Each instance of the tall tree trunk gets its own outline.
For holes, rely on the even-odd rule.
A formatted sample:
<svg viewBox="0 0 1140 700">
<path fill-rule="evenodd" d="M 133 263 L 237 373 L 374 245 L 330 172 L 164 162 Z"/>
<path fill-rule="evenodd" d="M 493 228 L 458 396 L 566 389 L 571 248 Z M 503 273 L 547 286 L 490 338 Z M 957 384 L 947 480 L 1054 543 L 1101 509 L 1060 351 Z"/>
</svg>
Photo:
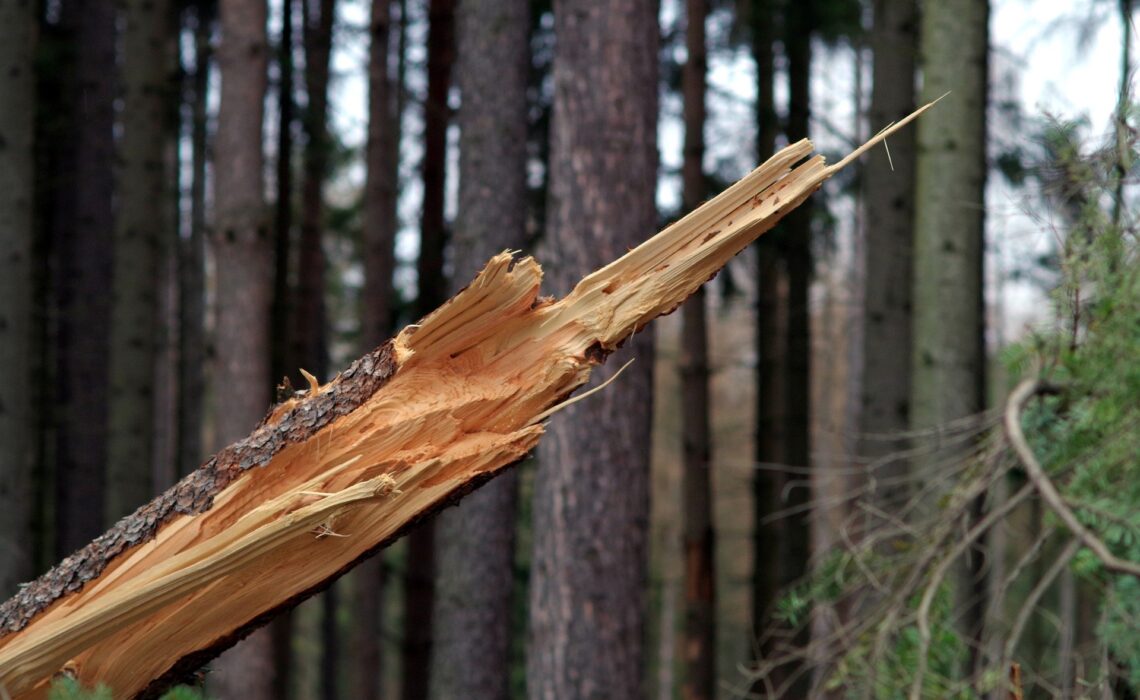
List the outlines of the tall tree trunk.
<svg viewBox="0 0 1140 700">
<path fill-rule="evenodd" d="M 222 84 L 217 130 L 215 139 L 214 200 L 216 215 L 213 236 L 217 286 L 216 359 L 215 385 L 226 389 L 216 394 L 215 416 L 217 425 L 215 447 L 219 448 L 239 438 L 259 422 L 270 400 L 270 324 L 273 262 L 263 184 L 263 123 L 268 54 L 265 0 L 220 0 L 222 35 L 218 56 Z M 268 700 L 274 696 L 273 641 L 267 630 L 260 630 L 217 661 L 215 693 L 224 700 Z"/>
<path fill-rule="evenodd" d="M 404 55 L 407 20 L 407 1 L 401 0 L 396 50 L 398 67 L 394 81 L 389 68 L 393 3 L 389 0 L 373 0 L 368 67 L 368 140 L 366 157 L 368 173 L 364 193 L 364 288 L 362 308 L 361 337 L 366 352 L 380 345 L 393 331 L 395 302 L 392 285 L 395 260 L 397 185 L 400 173 L 400 128 L 403 115 Z M 383 677 L 382 630 L 385 572 L 383 555 L 376 555 L 355 568 L 357 613 L 354 619 L 353 669 L 354 697 L 364 700 L 378 700 Z"/>
<path fill-rule="evenodd" d="M 203 397 L 205 388 L 204 367 L 206 360 L 205 325 L 205 274 L 207 158 L 208 154 L 208 110 L 209 75 L 212 56 L 210 40 L 217 9 L 215 0 L 197 0 L 194 6 L 195 17 L 194 36 L 194 64 L 190 134 L 191 146 L 190 233 L 181 243 L 179 270 L 179 346 L 178 469 L 180 475 L 187 474 L 200 464 L 202 456 Z"/>
<path fill-rule="evenodd" d="M 628 698 L 643 696 L 649 466 L 652 394 L 653 339 L 647 335 L 630 342 L 636 362 L 612 387 L 588 401 L 568 408 L 552 423 L 541 450 L 535 486 L 533 567 L 530 594 L 530 644 L 527 655 L 528 694 L 531 698 L 609 696 Z M 558 29 L 554 66 L 554 94 L 547 230 L 552 262 L 548 278 L 555 293 L 564 294 L 582 272 L 616 255 L 646 236 L 654 228 L 655 214 L 658 25 L 656 1 L 571 0 L 555 4 L 555 25 Z"/>
<path fill-rule="evenodd" d="M 755 454 L 757 468 L 754 477 L 754 513 L 753 634 L 763 642 L 769 615 L 779 590 L 778 570 L 778 544 L 782 538 L 782 522 L 765 520 L 779 509 L 782 478 L 776 468 L 783 462 L 783 398 L 784 393 L 783 358 L 785 277 L 776 235 L 770 235 L 759 238 L 756 247 L 758 287 L 757 294 L 756 345 L 757 364 Z M 754 0 L 751 6 L 751 48 L 757 72 L 757 160 L 762 163 L 774 153 L 779 127 L 775 104 L 775 66 L 774 53 L 776 12 L 771 0 Z"/>
<path fill-rule="evenodd" d="M 294 11 L 297 0 L 285 0 L 282 4 L 282 26 L 277 49 L 279 81 L 277 93 L 278 105 L 278 123 L 276 165 L 276 191 L 274 221 L 274 280 L 272 308 L 273 348 L 272 377 L 275 382 L 296 372 L 295 362 L 290 357 L 292 345 L 290 278 L 294 204 L 293 130 L 296 121 Z"/>
<path fill-rule="evenodd" d="M 319 0 L 319 3 L 301 2 L 304 10 L 305 80 L 307 99 L 305 118 L 306 144 L 303 165 L 301 234 L 298 259 L 298 285 L 294 307 L 293 354 L 298 363 L 323 381 L 327 381 L 328 364 L 326 316 L 324 297 L 326 263 L 323 248 L 324 216 L 323 187 L 328 176 L 330 143 L 327 127 L 327 115 L 330 55 L 335 8 L 333 0 Z"/>
<path fill-rule="evenodd" d="M 786 364 L 782 369 L 785 385 L 783 395 L 784 446 L 783 465 L 799 469 L 810 466 L 811 384 L 809 371 L 811 350 L 809 292 L 813 274 L 812 231 L 813 203 L 809 201 L 791 213 L 776 234 L 786 266 L 787 279 L 785 345 L 783 354 Z M 786 133 L 789 143 L 808 137 L 811 113 L 810 86 L 812 49 L 811 40 L 816 27 L 815 0 L 806 0 L 790 6 L 785 17 L 784 44 L 788 62 L 789 97 Z M 801 474 L 783 472 L 781 482 L 781 510 L 786 510 L 779 547 L 779 582 L 782 588 L 788 588 L 807 574 L 811 550 L 812 513 L 810 480 Z M 786 697 L 808 697 L 811 678 L 796 663 L 777 669 L 774 679 L 778 688 L 788 682 Z M 798 651 L 807 650 L 811 628 L 805 623 L 790 643 Z"/>
<path fill-rule="evenodd" d="M 364 204 L 363 254 L 365 277 L 362 305 L 362 351 L 371 351 L 392 334 L 394 323 L 394 299 L 392 279 L 395 264 L 394 247 L 397 226 L 397 192 L 402 101 L 398 93 L 403 89 L 404 43 L 406 20 L 406 2 L 401 2 L 397 43 L 399 69 L 394 81 L 389 68 L 393 3 L 389 0 L 373 0 L 370 29 L 369 88 L 369 113 Z M 383 661 L 382 650 L 382 625 L 385 573 L 383 555 L 377 555 L 362 563 L 354 572 L 356 609 L 352 658 L 353 697 L 363 700 L 377 700 L 381 695 Z"/>
<path fill-rule="evenodd" d="M 74 62 L 67 89 L 71 144 L 63 156 L 54 231 L 53 244 L 57 258 L 56 292 L 59 309 L 56 388 L 59 411 L 56 435 L 56 478 L 57 550 L 61 555 L 72 552 L 102 531 L 105 487 L 110 309 L 113 225 L 112 211 L 113 111 L 115 88 L 115 6 L 111 0 L 94 0 L 63 3 L 60 21 L 73 46 Z"/>
<path fill-rule="evenodd" d="M 0 364 L 10 376 L 0 385 L 0 596 L 14 595 L 17 585 L 31 577 L 33 557 L 32 507 L 35 418 L 33 385 L 33 216 L 35 83 L 34 58 L 37 25 L 34 0 L 17 0 L 0 5 L 0 144 L 0 221 L 0 299 Z"/>
<path fill-rule="evenodd" d="M 527 86 L 529 59 L 529 4 L 527 0 L 463 0 L 458 11 L 458 83 L 461 91 L 459 208 L 453 243 L 455 272 L 451 288 L 457 292 L 491 256 L 508 249 L 520 249 L 525 245 L 527 196 L 526 182 Z M 518 492 L 518 472 L 513 470 L 469 497 L 457 508 L 440 513 L 437 523 L 437 566 L 430 696 L 442 700 L 459 697 L 488 700 L 508 697 L 514 550 Z"/>
<path fill-rule="evenodd" d="M 293 358 L 322 381 L 327 381 L 329 370 L 327 320 L 325 301 L 324 207 L 323 190 L 329 174 L 329 155 L 331 144 L 327 124 L 330 58 L 335 9 L 334 0 L 319 0 L 319 2 L 302 2 L 304 20 L 305 78 L 307 105 L 305 116 L 306 143 L 303 165 L 301 224 L 298 266 L 298 284 L 294 307 Z M 338 587 L 335 583 L 322 594 L 322 605 L 320 678 L 321 698 L 335 700 L 339 695 L 339 627 L 337 623 Z"/>
<path fill-rule="evenodd" d="M 294 221 L 294 128 L 296 124 L 296 78 L 295 55 L 297 44 L 295 33 L 297 0 L 285 0 L 281 3 L 282 13 L 276 55 L 278 74 L 277 99 L 277 147 L 276 151 L 273 249 L 274 263 L 271 311 L 271 377 L 274 382 L 283 382 L 286 377 L 300 378 L 296 375 L 298 359 L 294 346 L 293 310 L 296 305 L 292 293 L 291 279 Z M 275 674 L 273 695 L 280 700 L 290 697 L 293 673 L 293 648 L 294 626 L 293 611 L 288 611 L 275 619 L 269 628 L 272 638 Z"/>
<path fill-rule="evenodd" d="M 953 89 L 953 94 L 917 126 L 917 155 L 911 422 L 913 428 L 926 429 L 982 411 L 985 404 L 985 373 L 983 288 L 984 190 L 986 173 L 987 35 L 989 8 L 988 0 L 951 0 L 924 5 L 920 51 L 923 74 L 922 100 L 932 100 Z M 985 605 L 984 563 L 980 551 L 973 551 L 956 587 L 959 632 L 971 650 L 968 674 L 976 669 Z M 974 516 L 981 515 L 979 503 Z M 946 453 L 932 459 L 946 459 Z M 932 460 L 923 467 L 933 468 Z"/>
<path fill-rule="evenodd" d="M 709 386 L 710 375 L 705 291 L 703 286 L 683 305 L 682 356 L 681 363 L 683 420 L 682 443 L 683 465 L 682 488 L 685 612 L 684 660 L 686 668 L 682 696 L 688 700 L 710 699 L 716 696 L 716 640 L 714 538 L 711 489 L 711 440 Z M 683 165 L 684 207 L 687 212 L 695 209 L 706 196 L 703 167 L 707 58 L 705 35 L 705 23 L 708 11 L 707 0 L 686 0 L 686 38 L 687 58 L 682 75 L 685 130 Z"/>
<path fill-rule="evenodd" d="M 866 217 L 864 246 L 863 357 L 859 419 L 859 456 L 870 464 L 904 448 L 901 435 L 909 427 L 911 334 L 912 257 L 914 213 L 915 137 L 913 130 L 903 130 L 891 139 L 890 161 L 884 153 L 874 153 L 865 161 L 863 198 Z M 873 56 L 873 79 L 869 118 L 873 132 L 909 113 L 914 108 L 918 21 L 917 7 L 914 0 L 876 0 L 869 41 Z M 906 462 L 894 458 L 865 477 L 875 483 L 890 484 L 905 474 Z M 877 486 L 873 498 L 889 510 L 901 495 L 898 485 Z M 881 435 L 898 434 L 899 440 L 883 440 Z"/>
<path fill-rule="evenodd" d="M 166 0 L 126 0 L 122 28 L 122 91 L 121 132 L 117 161 L 118 209 L 115 223 L 111 326 L 109 417 L 105 522 L 109 525 L 148 501 L 155 491 L 152 476 L 153 429 L 154 425 L 159 325 L 159 282 L 166 239 L 173 240 L 177 232 L 169 228 L 173 175 L 167 159 L 171 125 L 169 102 L 174 86 L 174 34 L 171 29 L 172 9 Z"/>
<path fill-rule="evenodd" d="M 455 53 L 454 20 L 456 0 L 431 0 L 429 7 L 429 32 L 427 41 L 428 77 L 427 97 L 424 104 L 424 148 L 421 170 L 423 197 L 420 227 L 421 237 L 418 264 L 417 316 L 423 317 L 446 298 L 446 280 L 444 275 L 446 158 L 449 115 L 448 98 Z M 432 647 L 432 617 L 434 602 L 435 554 L 434 519 L 428 519 L 408 536 L 408 561 L 404 580 L 405 600 L 403 667 L 403 700 L 422 700 L 428 696 L 430 663 Z"/>
</svg>

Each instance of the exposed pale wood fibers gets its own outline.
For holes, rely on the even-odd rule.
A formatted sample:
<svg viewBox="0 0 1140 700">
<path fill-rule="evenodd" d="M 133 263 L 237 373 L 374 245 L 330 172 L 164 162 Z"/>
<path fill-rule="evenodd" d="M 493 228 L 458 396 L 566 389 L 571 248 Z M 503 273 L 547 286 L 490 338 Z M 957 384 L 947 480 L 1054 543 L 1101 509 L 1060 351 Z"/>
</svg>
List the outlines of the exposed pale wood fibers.
<svg viewBox="0 0 1140 700">
<path fill-rule="evenodd" d="M 214 655 L 269 614 L 319 589 L 365 554 L 398 534 L 407 524 L 528 454 L 543 433 L 543 414 L 587 381 L 592 367 L 655 317 L 670 312 L 731 258 L 851 160 L 828 168 L 806 140 L 789 146 L 724 193 L 615 262 L 586 277 L 561 301 L 538 297 L 542 271 L 534 259 L 497 254 L 471 284 L 444 305 L 312 395 L 277 407 L 252 436 L 224 451 L 169 492 L 124 520 L 113 530 L 0 607 L 0 683 L 13 698 L 42 698 L 53 674 L 65 669 L 86 684 L 107 683 L 120 698 L 158 691 L 154 680 Z"/>
</svg>

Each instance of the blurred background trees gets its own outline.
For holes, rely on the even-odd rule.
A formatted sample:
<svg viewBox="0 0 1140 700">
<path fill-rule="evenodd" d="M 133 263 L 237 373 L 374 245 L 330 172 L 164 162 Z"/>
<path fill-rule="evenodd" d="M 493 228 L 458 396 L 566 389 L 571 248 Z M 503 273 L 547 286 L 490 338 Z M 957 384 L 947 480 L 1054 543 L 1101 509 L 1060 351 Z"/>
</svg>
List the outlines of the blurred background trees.
<svg viewBox="0 0 1140 700">
<path fill-rule="evenodd" d="M 834 158 L 923 102 L 946 96 L 914 129 L 900 132 L 773 230 L 671 318 L 629 342 L 612 364 L 639 358 L 613 386 L 555 417 L 540 452 L 211 665 L 205 692 L 216 698 L 541 697 L 998 697 L 1017 663 L 1024 697 L 1134 697 L 1140 690 L 1140 580 L 1100 553 L 1140 562 L 1137 378 L 1136 143 L 1130 0 L 1085 0 L 1062 7 L 1016 0 L 661 0 L 148 0 L 0 0 L 0 367 L 0 589 L 9 593 L 256 425 L 272 402 L 306 383 L 302 368 L 322 381 L 466 284 L 487 257 L 505 248 L 538 255 L 554 295 L 732 182 L 784 144 L 806 137 Z"/>
</svg>

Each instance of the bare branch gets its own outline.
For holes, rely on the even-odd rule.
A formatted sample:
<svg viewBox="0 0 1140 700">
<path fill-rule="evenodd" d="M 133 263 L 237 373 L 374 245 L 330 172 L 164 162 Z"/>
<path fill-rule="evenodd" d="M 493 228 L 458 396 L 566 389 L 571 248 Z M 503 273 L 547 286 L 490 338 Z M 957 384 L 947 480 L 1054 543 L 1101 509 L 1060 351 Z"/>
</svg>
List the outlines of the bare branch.
<svg viewBox="0 0 1140 700">
<path fill-rule="evenodd" d="M 1030 398 L 1046 391 L 1048 387 L 1038 379 L 1030 378 L 1021 382 L 1010 395 L 1007 401 L 1004 419 L 1005 431 L 1030 479 L 1047 505 L 1076 537 L 1098 557 L 1105 568 L 1115 573 L 1127 574 L 1140 579 L 1140 564 L 1116 557 L 1109 549 L 1106 544 L 1082 524 L 1066 503 L 1035 457 L 1021 429 L 1021 411 Z"/>
</svg>

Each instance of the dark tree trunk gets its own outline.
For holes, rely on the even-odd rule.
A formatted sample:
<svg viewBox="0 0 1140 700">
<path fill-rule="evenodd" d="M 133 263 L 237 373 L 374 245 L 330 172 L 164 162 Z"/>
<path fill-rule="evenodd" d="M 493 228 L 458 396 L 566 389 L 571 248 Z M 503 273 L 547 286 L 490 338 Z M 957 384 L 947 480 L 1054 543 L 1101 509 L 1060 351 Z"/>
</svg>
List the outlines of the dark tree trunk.
<svg viewBox="0 0 1140 700">
<path fill-rule="evenodd" d="M 326 312 L 324 300 L 326 263 L 323 249 L 324 217 L 323 187 L 328 176 L 330 143 L 327 127 L 327 115 L 330 55 L 335 7 L 333 0 L 319 0 L 319 4 L 303 2 L 304 14 L 305 78 L 307 101 L 305 116 L 306 147 L 304 153 L 301 212 L 301 235 L 298 256 L 298 284 L 293 311 L 293 357 L 299 365 L 323 381 L 327 381 L 328 366 Z M 295 384 L 303 378 L 294 375 Z M 297 368 L 289 367 L 286 371 L 295 372 Z"/>
<path fill-rule="evenodd" d="M 56 257 L 56 301 L 59 307 L 56 385 L 57 389 L 56 476 L 57 552 L 62 555 L 72 552 L 102 531 L 107 437 L 107 417 L 112 239 L 113 235 L 112 192 L 114 154 L 113 133 L 115 82 L 115 6 L 111 0 L 95 0 L 63 3 L 60 25 L 72 44 L 74 61 L 66 89 L 70 126 L 71 145 L 64 147 L 57 193 L 53 246 Z"/>
<path fill-rule="evenodd" d="M 181 243 L 179 267 L 179 344 L 178 471 L 180 475 L 188 474 L 202 462 L 203 395 L 205 388 L 204 367 L 206 360 L 205 325 L 205 273 L 207 161 L 208 153 L 208 108 L 209 70 L 212 60 L 210 37 L 215 22 L 216 0 L 198 0 L 194 6 L 194 70 L 191 90 L 192 100 L 190 133 L 191 145 L 190 232 Z"/>
<path fill-rule="evenodd" d="M 274 221 L 274 280 L 272 309 L 273 347 L 272 378 L 276 382 L 288 375 L 292 377 L 296 371 L 296 362 L 290 357 L 292 337 L 290 279 L 294 208 L 293 132 L 296 120 L 294 15 L 296 0 L 285 0 L 282 4 L 282 27 L 277 50 L 279 80 L 278 91 L 278 124 L 276 166 L 276 191 Z"/>
<path fill-rule="evenodd" d="M 524 247 L 527 203 L 526 175 L 527 83 L 529 60 L 529 8 L 527 0 L 464 0 L 459 7 L 457 79 L 461 93 L 460 124 L 460 185 L 458 218 L 453 239 L 454 263 L 453 291 L 465 285 L 493 254 Z M 514 549 L 519 475 L 513 470 L 464 501 L 458 508 L 441 513 L 437 522 L 437 573 L 430 692 L 432 698 L 498 699 L 508 697 Z"/>
<path fill-rule="evenodd" d="M 915 131 L 906 129 L 890 139 L 890 162 L 885 153 L 873 153 L 865 160 L 863 198 L 866 215 L 864 247 L 863 358 L 859 420 L 859 456 L 870 464 L 905 447 L 902 440 L 882 440 L 883 434 L 902 434 L 909 426 L 910 385 L 912 265 L 915 162 Z M 918 21 L 917 8 L 914 0 L 875 0 L 870 45 L 873 55 L 873 80 L 869 118 L 873 132 L 914 110 Z M 896 458 L 866 476 L 878 483 L 896 482 L 906 471 L 905 461 Z M 888 512 L 902 495 L 896 486 L 879 487 L 874 497 Z"/>
<path fill-rule="evenodd" d="M 391 334 L 394 325 L 392 276 L 394 271 L 394 244 L 397 225 L 397 191 L 399 156 L 401 104 L 398 94 L 403 84 L 403 41 L 406 10 L 401 11 L 397 46 L 399 69 L 394 82 L 389 67 L 393 3 L 389 0 L 373 0 L 371 9 L 369 75 L 369 117 L 366 156 L 367 176 L 364 197 L 363 253 L 365 274 L 361 333 L 364 352 L 375 348 Z M 377 555 L 361 564 L 354 572 L 356 614 L 353 621 L 354 639 L 352 654 L 353 697 L 363 700 L 379 700 L 382 679 L 382 625 L 385 573 L 383 556 Z"/>
<path fill-rule="evenodd" d="M 294 212 L 294 129 L 296 122 L 295 12 L 296 0 L 283 0 L 282 5 L 282 25 L 276 52 L 278 71 L 278 126 L 275 170 L 276 182 L 273 241 L 274 253 L 271 352 L 271 377 L 274 382 L 282 382 L 286 376 L 299 380 L 296 373 L 298 358 L 294 351 L 292 313 L 295 306 L 290 279 L 293 246 Z M 275 619 L 270 626 L 275 669 L 274 694 L 279 700 L 286 700 L 290 695 L 293 672 L 293 612 L 289 611 Z"/>
<path fill-rule="evenodd" d="M 811 246 L 813 201 L 808 201 L 791 213 L 775 233 L 785 261 L 787 276 L 785 357 L 783 398 L 784 444 L 782 464 L 798 470 L 810 466 L 810 405 L 811 384 L 809 374 L 811 350 L 809 294 L 813 271 Z M 789 105 L 786 133 L 789 143 L 808 137 L 810 120 L 811 37 L 815 29 L 814 0 L 808 0 L 791 6 L 785 16 L 784 43 L 788 61 Z M 790 512 L 784 517 L 779 548 L 779 584 L 783 589 L 790 586 L 807 575 L 811 549 L 812 514 L 810 481 L 803 474 L 784 471 L 781 480 L 781 509 Z M 790 664 L 777 670 L 773 678 L 778 688 L 788 683 L 786 697 L 808 697 L 811 679 L 800 664 Z M 796 651 L 806 652 L 811 628 L 804 624 L 789 642 Z"/>
<path fill-rule="evenodd" d="M 448 103 L 455 52 L 454 21 L 456 0 L 431 0 L 429 5 L 428 64 L 428 84 L 424 110 L 424 150 L 421 168 L 423 191 L 418 277 L 417 316 L 423 317 L 446 298 L 446 282 L 443 265 L 446 234 L 444 218 L 446 171 L 447 131 L 450 117 Z M 408 536 L 408 560 L 405 577 L 404 675 L 403 700 L 421 700 L 428 696 L 430 663 L 432 646 L 432 617 L 434 602 L 435 552 L 434 519 L 424 522 Z"/>
<path fill-rule="evenodd" d="M 317 3 L 303 1 L 305 66 L 305 85 L 307 100 L 304 124 L 307 142 L 304 153 L 301 210 L 301 234 L 298 255 L 298 285 L 293 306 L 292 359 L 323 382 L 329 379 L 328 337 L 325 300 L 324 208 L 323 189 L 329 174 L 330 140 L 327 123 L 330 58 L 335 9 L 334 0 L 321 0 Z M 338 663 L 340 652 L 339 628 L 337 622 L 337 588 L 335 584 L 322 593 L 322 605 L 320 678 L 321 698 L 335 700 L 339 695 Z M 288 367 L 287 372 L 295 373 L 298 368 Z"/>
<path fill-rule="evenodd" d="M 34 293 L 33 214 L 35 91 L 36 3 L 31 0 L 17 0 L 0 5 L 0 145 L 0 214 L 0 324 L 0 365 L 9 376 L 0 386 L 0 598 L 14 594 L 18 584 L 31 578 L 35 536 L 31 530 L 36 418 L 33 377 L 33 316 Z"/>
<path fill-rule="evenodd" d="M 776 468 L 783 462 L 784 446 L 783 405 L 784 387 L 785 289 L 784 269 L 776 234 L 772 233 L 760 238 L 756 245 L 758 288 L 756 330 L 757 369 L 755 451 L 757 467 L 754 478 L 754 509 L 755 515 L 753 597 L 753 634 L 764 640 L 768 617 L 779 590 L 778 569 L 778 545 L 782 537 L 782 522 L 764 520 L 779 508 L 782 479 Z M 775 63 L 774 56 L 776 12 L 770 0 L 754 0 L 752 5 L 751 28 L 752 52 L 757 71 L 758 89 L 757 112 L 757 160 L 762 163 L 773 154 L 779 127 L 775 104 Z"/>
<path fill-rule="evenodd" d="M 176 34 L 172 27 L 173 12 L 167 0 L 128 0 L 123 7 L 121 136 L 118 145 L 117 191 L 118 205 L 114 238 L 111 328 L 107 494 L 104 509 L 107 526 L 148 501 L 156 490 L 152 476 L 156 398 L 156 371 L 159 355 L 160 277 L 164 279 L 166 241 L 174 241 L 177 233 L 172 216 L 175 174 L 168 156 L 173 124 L 170 107 L 176 78 Z"/>
<path fill-rule="evenodd" d="M 221 95 L 215 144 L 214 197 L 216 216 L 212 234 L 217 279 L 216 366 L 216 448 L 238 439 L 259 422 L 270 400 L 271 352 L 270 335 L 273 264 L 269 217 L 264 200 L 262 138 L 268 55 L 265 0 L 220 0 L 222 35 L 218 56 L 221 78 Z M 274 694 L 273 639 L 267 630 L 259 630 L 218 660 L 213 673 L 215 693 L 224 700 L 270 700 Z"/>
<path fill-rule="evenodd" d="M 626 698 L 640 697 L 643 691 L 649 463 L 652 395 L 653 340 L 648 334 L 630 342 L 637 362 L 604 392 L 567 409 L 552 421 L 542 447 L 535 487 L 533 568 L 530 595 L 530 643 L 527 656 L 529 697 L 536 698 L 608 696 Z M 564 295 L 582 272 L 623 252 L 651 232 L 655 221 L 658 7 L 655 1 L 577 0 L 555 4 L 555 25 L 558 29 L 554 67 L 555 85 L 547 228 L 550 290 Z"/>
<path fill-rule="evenodd" d="M 685 595 L 685 637 L 682 644 L 685 667 L 683 695 L 687 700 L 710 699 L 716 697 L 716 638 L 714 540 L 711 486 L 711 439 L 709 389 L 710 376 L 705 291 L 702 286 L 683 306 L 682 354 L 683 458 L 682 494 Z M 685 131 L 683 166 L 684 207 L 687 212 L 695 209 L 706 196 L 703 167 L 707 57 L 705 35 L 707 0 L 686 0 L 686 36 L 687 60 L 682 72 Z"/>
</svg>

